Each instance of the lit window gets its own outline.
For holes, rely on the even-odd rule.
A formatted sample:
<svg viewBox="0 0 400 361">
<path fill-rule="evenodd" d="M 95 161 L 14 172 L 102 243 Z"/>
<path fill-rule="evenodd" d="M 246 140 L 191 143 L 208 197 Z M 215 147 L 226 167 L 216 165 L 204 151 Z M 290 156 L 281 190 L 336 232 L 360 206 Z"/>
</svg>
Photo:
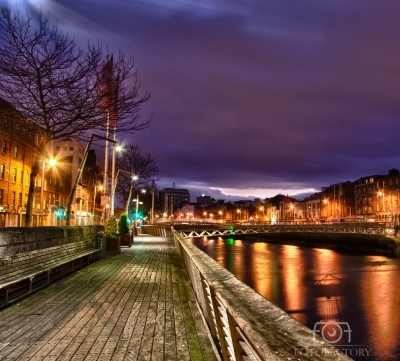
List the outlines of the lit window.
<svg viewBox="0 0 400 361">
<path fill-rule="evenodd" d="M 16 183 L 17 181 L 17 170 L 18 169 L 14 168 L 13 173 L 13 183 Z"/>
</svg>

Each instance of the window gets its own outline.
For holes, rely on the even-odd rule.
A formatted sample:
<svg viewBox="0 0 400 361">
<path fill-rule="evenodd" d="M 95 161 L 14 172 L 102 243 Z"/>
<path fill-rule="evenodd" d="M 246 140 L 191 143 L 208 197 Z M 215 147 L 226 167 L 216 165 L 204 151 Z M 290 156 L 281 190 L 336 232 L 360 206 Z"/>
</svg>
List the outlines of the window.
<svg viewBox="0 0 400 361">
<path fill-rule="evenodd" d="M 6 129 L 8 126 L 8 120 L 7 116 L 4 115 L 3 120 L 3 124 Z"/>
<path fill-rule="evenodd" d="M 24 173 L 21 169 L 20 178 L 20 184 L 23 185 Z"/>
<path fill-rule="evenodd" d="M 15 206 L 15 204 L 16 198 L 15 200 L 16 194 L 14 190 L 12 193 L 11 205 L 14 206 Z"/>
<path fill-rule="evenodd" d="M 17 181 L 17 170 L 15 167 L 13 170 L 13 176 L 12 180 L 13 178 L 13 183 L 16 183 Z"/>
<path fill-rule="evenodd" d="M 377 183 L 377 187 L 379 190 L 380 186 L 379 182 L 377 182 Z"/>
<path fill-rule="evenodd" d="M 17 159 L 18 157 L 18 147 L 19 146 L 15 145 L 14 150 L 14 158 Z"/>
<path fill-rule="evenodd" d="M 2 189 L 0 189 L 0 205 L 4 204 L 3 203 L 3 202 L 4 198 L 3 200 L 4 190 Z"/>
<path fill-rule="evenodd" d="M 34 139 L 34 144 L 37 145 L 38 145 L 39 141 L 39 137 L 38 133 L 36 133 Z"/>
<path fill-rule="evenodd" d="M 73 147 L 69 147 L 69 150 L 72 151 L 73 151 Z"/>
<path fill-rule="evenodd" d="M 21 208 L 22 204 L 22 193 L 19 193 L 18 203 L 18 207 L 19 205 Z"/>
<path fill-rule="evenodd" d="M 0 166 L 0 179 L 5 179 L 5 166 L 6 165 L 2 164 Z"/>
<path fill-rule="evenodd" d="M 2 140 L 1 150 L 2 154 L 6 154 L 7 148 L 7 142 L 6 140 Z"/>
</svg>

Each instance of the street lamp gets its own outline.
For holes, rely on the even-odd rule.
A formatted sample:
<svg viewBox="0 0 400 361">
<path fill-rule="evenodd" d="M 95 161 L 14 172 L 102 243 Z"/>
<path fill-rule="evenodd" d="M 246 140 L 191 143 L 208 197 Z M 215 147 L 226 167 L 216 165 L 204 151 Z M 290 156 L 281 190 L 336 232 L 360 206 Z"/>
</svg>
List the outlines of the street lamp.
<svg viewBox="0 0 400 361">
<path fill-rule="evenodd" d="M 95 210 L 96 202 L 96 198 L 97 188 L 99 191 L 103 190 L 103 185 L 98 185 L 100 186 L 95 185 L 94 190 L 93 208 L 93 224 L 95 224 Z"/>
<path fill-rule="evenodd" d="M 115 194 L 115 190 L 117 179 L 118 173 L 120 170 L 117 171 L 117 176 L 115 176 L 115 164 L 116 152 L 121 152 L 123 148 L 122 147 L 121 145 L 115 144 L 113 150 L 112 159 L 112 163 L 111 182 L 111 191 L 112 189 L 110 200 L 111 205 L 110 214 L 114 216 L 114 205 L 115 201 L 114 200 Z"/>
<path fill-rule="evenodd" d="M 136 202 L 136 207 L 135 224 L 135 228 L 137 228 L 138 212 L 138 210 L 139 204 L 143 204 L 143 202 L 139 202 L 139 194 L 138 192 L 136 199 L 132 201 L 135 202 Z M 141 192 L 141 193 L 145 193 L 147 191 L 143 189 Z"/>
<path fill-rule="evenodd" d="M 44 199 L 44 185 L 45 165 L 46 161 L 43 157 L 42 166 L 41 184 L 40 201 L 40 225 L 43 226 L 44 226 L 44 207 L 43 203 Z M 57 162 L 56 161 L 53 157 L 52 159 L 48 160 L 48 164 L 52 167 L 56 165 Z"/>
<path fill-rule="evenodd" d="M 114 215 L 114 207 L 115 193 L 117 185 L 118 180 L 118 176 L 120 172 L 126 173 L 130 175 L 131 175 L 131 182 L 128 199 L 127 198 L 126 209 L 126 213 L 128 213 L 131 196 L 133 187 L 133 183 L 132 181 L 136 181 L 138 178 L 138 176 L 131 172 L 126 171 L 119 169 L 118 170 L 116 176 L 113 182 L 113 186 L 111 196 L 111 215 Z"/>
<path fill-rule="evenodd" d="M 103 137 L 96 134 L 91 134 L 87 145 L 80 165 L 78 171 L 74 184 L 71 190 L 67 206 L 67 212 L 66 225 L 70 225 L 72 204 L 74 196 L 77 186 L 81 179 L 83 171 L 92 142 L 94 137 L 101 139 L 102 139 L 116 143 L 116 141 L 111 140 L 106 137 Z M 105 186 L 105 191 L 107 191 L 106 187 Z"/>
</svg>

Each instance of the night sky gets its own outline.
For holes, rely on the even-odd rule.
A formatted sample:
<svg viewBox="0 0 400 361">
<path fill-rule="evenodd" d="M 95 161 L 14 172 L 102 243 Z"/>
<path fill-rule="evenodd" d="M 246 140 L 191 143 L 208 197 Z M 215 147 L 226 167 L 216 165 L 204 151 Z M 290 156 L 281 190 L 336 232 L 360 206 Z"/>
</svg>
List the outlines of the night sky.
<svg viewBox="0 0 400 361">
<path fill-rule="evenodd" d="M 229 0 L 159 0 L 12 0 L 21 9 L 39 10 L 39 6 L 82 44 L 102 42 L 110 52 L 122 49 L 126 55 L 134 57 L 143 92 L 150 91 L 152 96 L 143 108 L 143 119 L 153 116 L 151 127 L 132 136 L 121 138 L 153 155 L 160 169 L 159 187 L 189 188 L 192 200 L 203 193 L 227 200 L 249 197 L 271 197 L 278 193 L 291 195 L 318 191 L 324 186 L 373 174 L 386 174 L 390 168 L 400 168 L 399 126 L 400 108 L 400 2 L 391 0 L 261 0 L 257 1 Z"/>
</svg>

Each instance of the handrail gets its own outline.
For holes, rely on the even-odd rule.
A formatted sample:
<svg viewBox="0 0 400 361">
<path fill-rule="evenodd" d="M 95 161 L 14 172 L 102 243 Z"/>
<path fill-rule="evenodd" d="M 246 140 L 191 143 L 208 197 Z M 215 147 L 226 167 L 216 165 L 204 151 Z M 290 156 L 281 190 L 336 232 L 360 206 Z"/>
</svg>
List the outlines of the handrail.
<svg viewBox="0 0 400 361">
<path fill-rule="evenodd" d="M 350 358 L 317 335 L 281 309 L 250 288 L 196 247 L 189 241 L 172 228 L 175 244 L 180 254 L 198 302 L 209 328 L 210 332 L 223 360 L 271 360 L 276 361 L 293 359 L 310 360 L 352 360 Z"/>
<path fill-rule="evenodd" d="M 332 233 L 337 233 L 341 234 L 345 233 L 354 234 L 366 234 L 373 235 L 394 236 L 398 233 L 395 228 L 362 227 L 358 226 L 343 225 L 339 224 L 339 225 L 310 226 L 302 225 L 281 225 L 259 226 L 219 227 L 214 227 L 204 228 L 199 230 L 191 228 L 179 230 L 179 233 L 185 238 L 209 236 L 220 236 L 235 235 L 252 234 L 295 233 L 323 233 L 327 234 Z"/>
</svg>

